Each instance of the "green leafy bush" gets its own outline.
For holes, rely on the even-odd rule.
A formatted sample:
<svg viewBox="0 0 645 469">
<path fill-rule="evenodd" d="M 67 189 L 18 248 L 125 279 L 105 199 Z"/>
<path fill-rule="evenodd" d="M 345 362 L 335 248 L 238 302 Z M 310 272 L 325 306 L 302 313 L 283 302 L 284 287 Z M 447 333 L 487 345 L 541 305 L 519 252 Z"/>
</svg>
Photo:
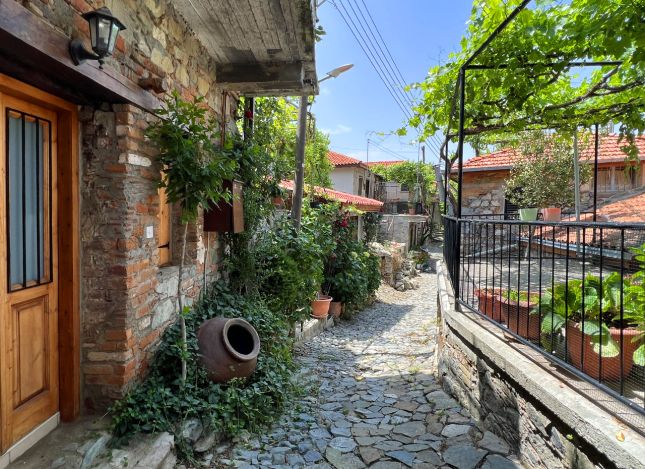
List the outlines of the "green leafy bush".
<svg viewBox="0 0 645 469">
<path fill-rule="evenodd" d="M 270 230 L 260 234 L 255 250 L 258 277 L 257 281 L 259 291 L 269 308 L 276 314 L 282 314 L 287 322 L 291 324 L 308 317 L 311 309 L 310 304 L 320 289 L 323 278 L 323 248 L 317 242 L 318 235 L 310 224 L 304 223 L 297 232 L 289 220 L 278 220 Z"/>
<path fill-rule="evenodd" d="M 336 220 L 333 227 L 335 242 L 335 249 L 327 259 L 325 267 L 325 279 L 323 289 L 337 301 L 343 302 L 349 308 L 362 306 L 380 285 L 380 260 L 370 252 L 363 242 L 352 239 L 352 226 L 346 214 Z"/>
<path fill-rule="evenodd" d="M 590 274 L 584 280 L 574 280 L 556 285 L 541 295 L 539 308 L 543 316 L 541 327 L 543 333 L 548 334 L 565 326 L 566 318 L 572 321 L 581 323 L 581 331 L 590 338 L 594 345 L 594 350 L 606 357 L 616 357 L 620 352 L 620 348 L 611 337 L 609 327 L 613 326 L 621 328 L 636 327 L 641 333 L 632 340 L 642 343 L 634 353 L 634 362 L 641 366 L 645 365 L 645 244 L 638 248 L 634 248 L 635 258 L 640 264 L 640 270 L 630 277 L 621 278 L 619 272 L 613 272 L 602 279 Z M 584 315 L 584 325 L 582 320 Z"/>
<path fill-rule="evenodd" d="M 154 432 L 167 431 L 175 434 L 179 447 L 188 452 L 184 457 L 190 457 L 190 449 L 181 442 L 180 428 L 183 421 L 189 418 L 198 418 L 210 430 L 231 436 L 244 429 L 255 430 L 268 423 L 279 414 L 292 395 L 295 389 L 290 379 L 293 366 L 290 340 L 288 336 L 288 325 L 284 316 L 273 313 L 258 297 L 244 296 L 232 292 L 221 282 L 217 282 L 185 316 L 187 329 L 187 354 L 188 372 L 186 382 L 182 383 L 179 370 L 181 361 L 180 332 L 178 324 L 169 327 L 164 334 L 161 344 L 151 365 L 148 377 L 121 400 L 115 403 L 111 410 L 114 435 L 118 442 L 126 442 L 135 432 Z M 202 322 L 216 316 L 241 317 L 250 322 L 258 332 L 262 346 L 255 373 L 247 379 L 238 379 L 225 384 L 214 384 L 207 377 L 199 362 L 196 333 Z"/>
</svg>

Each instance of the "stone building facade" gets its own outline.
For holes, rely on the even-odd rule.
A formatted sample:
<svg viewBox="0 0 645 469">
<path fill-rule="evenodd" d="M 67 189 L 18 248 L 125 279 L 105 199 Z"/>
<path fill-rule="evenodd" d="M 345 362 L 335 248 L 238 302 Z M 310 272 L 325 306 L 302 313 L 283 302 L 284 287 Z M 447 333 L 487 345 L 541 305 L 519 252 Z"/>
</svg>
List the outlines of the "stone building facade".
<svg viewBox="0 0 645 469">
<path fill-rule="evenodd" d="M 223 135 L 235 131 L 239 96 L 316 94 L 317 88 L 314 59 L 313 3 L 301 0 L 285 0 L 277 7 L 257 2 L 254 12 L 267 20 L 262 26 L 241 11 L 247 4 L 209 0 L 202 5 L 207 10 L 196 15 L 188 3 L 162 0 L 66 0 L 9 0 L 0 2 L 0 106 L 24 106 L 23 116 L 41 112 L 59 122 L 50 144 L 56 146 L 57 185 L 45 187 L 54 203 L 52 223 L 56 237 L 53 288 L 59 291 L 51 311 L 58 323 L 36 324 L 36 334 L 48 331 L 42 347 L 49 361 L 39 361 L 45 381 L 24 381 L 41 386 L 32 397 L 47 394 L 48 406 L 37 417 L 21 415 L 17 406 L 0 397 L 0 467 L 19 453 L 10 451 L 33 429 L 75 418 L 82 412 L 102 412 L 111 402 L 123 396 L 144 374 L 163 333 L 176 317 L 178 282 L 188 305 L 196 298 L 205 283 L 217 278 L 222 247 L 217 233 L 203 233 L 201 222 L 188 226 L 184 278 L 178 278 L 180 236 L 171 236 L 171 263 L 159 260 L 160 198 L 157 185 L 161 169 L 155 158 L 156 150 L 144 136 L 144 131 L 157 118 L 154 112 L 174 90 L 186 100 L 202 97 L 210 115 L 218 121 Z M 89 24 L 81 15 L 105 6 L 126 26 L 117 39 L 113 54 L 100 69 L 96 61 L 74 64 L 68 51 L 71 39 L 81 39 L 89 52 Z M 26 349 L 15 352 L 0 339 L 0 389 L 14 377 L 6 363 L 16 363 L 28 373 L 28 362 L 43 355 Z M 11 311 L 0 308 L 0 328 L 11 329 L 23 310 Z M 171 233 L 180 233 L 179 208 L 173 207 L 171 213 Z M 0 147 L 0 160 L 11 147 Z M 22 384 L 11 380 L 15 392 Z M 29 320 L 42 320 L 32 312 Z M 3 175 L 0 193 L 5 194 Z M 28 329 L 14 333 L 30 335 Z M 1 240 L 0 255 L 6 249 Z"/>
</svg>

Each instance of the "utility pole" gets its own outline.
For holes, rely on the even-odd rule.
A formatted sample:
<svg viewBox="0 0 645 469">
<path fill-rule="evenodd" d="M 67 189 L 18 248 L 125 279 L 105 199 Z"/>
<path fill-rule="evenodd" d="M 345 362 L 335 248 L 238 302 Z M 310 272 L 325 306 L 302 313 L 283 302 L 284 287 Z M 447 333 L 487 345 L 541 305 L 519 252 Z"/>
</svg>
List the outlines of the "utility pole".
<svg viewBox="0 0 645 469">
<path fill-rule="evenodd" d="M 303 196 L 304 194 L 304 177 L 305 155 L 306 133 L 307 107 L 308 96 L 304 95 L 300 96 L 296 152 L 295 159 L 295 185 L 293 197 L 291 217 L 295 228 L 299 230 L 301 222 Z"/>
</svg>

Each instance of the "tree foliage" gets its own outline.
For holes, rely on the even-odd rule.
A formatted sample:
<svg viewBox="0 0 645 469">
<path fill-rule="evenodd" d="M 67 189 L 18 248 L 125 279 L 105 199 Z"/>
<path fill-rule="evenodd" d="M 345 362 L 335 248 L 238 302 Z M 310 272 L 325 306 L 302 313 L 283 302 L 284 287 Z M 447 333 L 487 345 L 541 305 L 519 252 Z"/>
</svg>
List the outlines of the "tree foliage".
<svg viewBox="0 0 645 469">
<path fill-rule="evenodd" d="M 645 0 L 574 0 L 567 2 L 536 0 L 518 14 L 505 30 L 476 58 L 475 64 L 499 67 L 491 70 L 467 70 L 464 135 L 472 137 L 487 132 L 488 143 L 501 141 L 510 133 L 537 128 L 569 128 L 619 122 L 621 133 L 630 138 L 645 131 L 645 27 Z M 450 127 L 449 134 L 453 139 L 456 134 L 456 113 L 451 113 L 460 69 L 467 59 L 519 4 L 521 0 L 481 0 L 474 2 L 466 36 L 461 40 L 461 50 L 450 55 L 448 63 L 432 68 L 424 81 L 413 86 L 422 92 L 422 99 L 414 109 L 415 114 L 409 123 L 427 138 Z M 621 66 L 610 65 L 584 69 L 567 66 L 568 61 L 623 61 Z"/>
<path fill-rule="evenodd" d="M 570 207 L 574 206 L 575 190 L 574 144 L 572 136 L 547 134 L 541 131 L 523 132 L 516 141 L 513 148 L 519 155 L 518 161 L 513 166 L 506 187 L 506 197 L 514 203 L 523 208 L 535 207 L 539 208 L 552 207 Z M 580 185 L 586 184 L 589 180 L 591 175 L 591 168 L 588 161 L 581 161 L 580 168 Z M 590 142 L 584 141 L 579 143 L 579 152 Z"/>
<path fill-rule="evenodd" d="M 400 163 L 388 165 L 377 164 L 371 167 L 372 171 L 383 178 L 387 181 L 393 181 L 408 187 L 410 195 L 410 202 L 422 201 L 427 203 L 429 197 L 435 193 L 435 177 L 432 165 L 419 162 L 404 161 Z"/>
</svg>

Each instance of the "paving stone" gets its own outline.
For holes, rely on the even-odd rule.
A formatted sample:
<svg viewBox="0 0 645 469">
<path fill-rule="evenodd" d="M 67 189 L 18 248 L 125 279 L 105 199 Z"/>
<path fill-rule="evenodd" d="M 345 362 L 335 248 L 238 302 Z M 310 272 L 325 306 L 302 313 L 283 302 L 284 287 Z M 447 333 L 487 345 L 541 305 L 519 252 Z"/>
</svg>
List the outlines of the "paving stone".
<svg viewBox="0 0 645 469">
<path fill-rule="evenodd" d="M 468 425 L 452 424 L 448 424 L 450 425 L 445 426 L 441 433 L 442 436 L 449 438 L 455 437 L 466 434 L 472 427 Z"/>
<path fill-rule="evenodd" d="M 330 447 L 344 453 L 352 452 L 356 448 L 357 444 L 352 438 L 342 437 L 336 437 L 331 440 L 329 444 Z"/>
<path fill-rule="evenodd" d="M 325 456 L 328 462 L 337 469 L 361 469 L 367 467 L 358 457 L 350 453 L 343 453 L 332 447 L 328 447 Z"/>
<path fill-rule="evenodd" d="M 408 422 L 395 426 L 392 432 L 404 435 L 410 437 L 415 437 L 420 435 L 426 432 L 426 427 L 424 423 L 420 422 Z"/>
<path fill-rule="evenodd" d="M 365 446 L 359 448 L 359 453 L 361 457 L 365 464 L 369 465 L 378 460 L 382 457 L 382 452 L 377 449 L 372 447 Z"/>
<path fill-rule="evenodd" d="M 404 467 L 400 462 L 390 461 L 380 461 L 370 466 L 370 469 L 400 469 Z"/>
<path fill-rule="evenodd" d="M 415 459 L 415 455 L 407 451 L 399 450 L 388 452 L 387 451 L 386 455 L 407 465 L 407 466 L 411 466 Z"/>
<path fill-rule="evenodd" d="M 308 463 L 315 463 L 321 460 L 322 459 L 322 455 L 317 451 L 313 450 L 308 450 L 304 455 L 304 460 Z"/>
<path fill-rule="evenodd" d="M 452 446 L 443 452 L 442 457 L 445 462 L 460 469 L 474 469 L 484 457 L 488 453 L 484 450 L 478 449 L 469 445 L 459 445 L 455 446 Z"/>
</svg>

